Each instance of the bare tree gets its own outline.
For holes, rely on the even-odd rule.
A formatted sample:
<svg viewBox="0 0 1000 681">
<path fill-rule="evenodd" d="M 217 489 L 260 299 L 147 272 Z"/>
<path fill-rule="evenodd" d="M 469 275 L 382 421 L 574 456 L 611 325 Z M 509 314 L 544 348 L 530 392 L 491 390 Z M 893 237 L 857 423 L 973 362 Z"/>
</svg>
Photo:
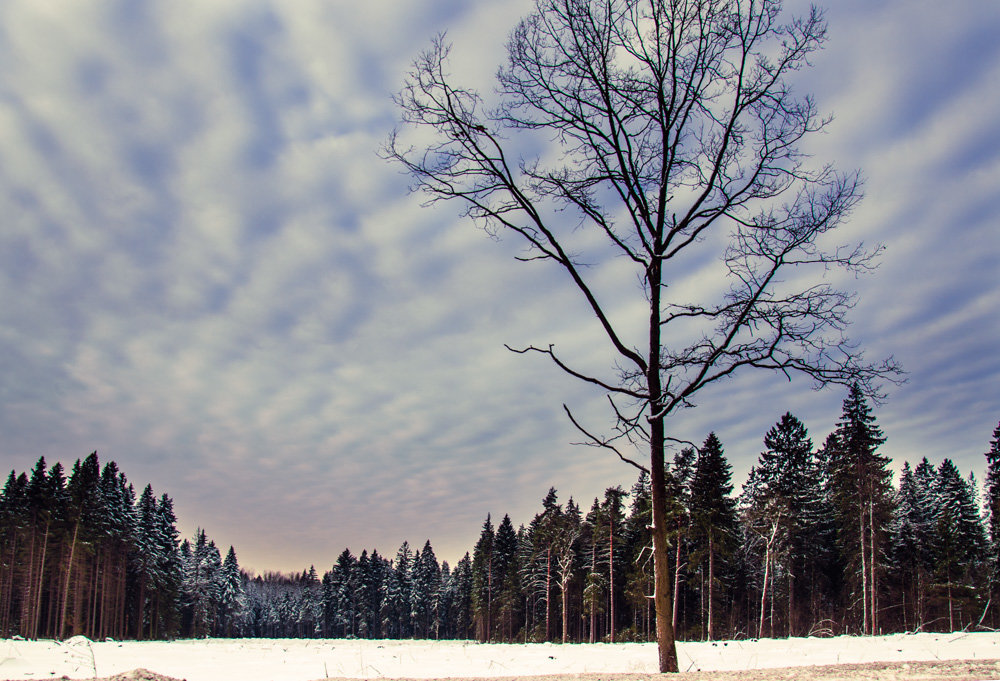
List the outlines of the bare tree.
<svg viewBox="0 0 1000 681">
<path fill-rule="evenodd" d="M 526 261 L 549 261 L 561 268 L 580 293 L 618 358 L 611 370 L 573 366 L 549 344 L 515 350 L 545 355 L 563 371 L 608 393 L 614 427 L 601 436 L 565 411 L 591 445 L 604 447 L 651 476 L 655 595 L 660 670 L 676 671 L 666 520 L 665 449 L 677 440 L 666 433 L 668 417 L 693 404 L 697 392 L 745 368 L 803 373 L 820 385 L 857 382 L 872 391 L 879 376 L 899 374 L 893 361 L 867 364 L 843 334 L 854 297 L 822 281 L 822 272 L 835 267 L 858 273 L 871 269 L 880 248 L 828 246 L 828 233 L 841 224 L 860 198 L 859 175 L 812 163 L 799 149 L 803 138 L 825 127 L 810 97 L 795 97 L 787 80 L 825 40 L 825 24 L 820 10 L 782 22 L 780 0 L 536 0 L 535 9 L 511 32 L 495 95 L 489 98 L 453 83 L 448 68 L 449 47 L 442 35 L 416 61 L 397 99 L 406 129 L 392 133 L 382 153 L 406 167 L 430 203 L 456 198 L 467 215 L 490 232 L 509 231 L 524 239 Z M 636 325 L 608 306 L 596 265 L 612 260 L 629 265 L 648 316 L 641 333 L 627 337 Z M 681 285 L 697 265 L 716 262 L 717 275 L 695 287 Z M 416 143 L 406 137 L 412 127 L 431 132 Z M 634 449 L 644 450 L 648 464 L 636 460 Z M 593 249 L 595 231 L 604 241 L 602 249 Z M 528 149 L 538 151 L 532 161 L 522 156 Z"/>
</svg>

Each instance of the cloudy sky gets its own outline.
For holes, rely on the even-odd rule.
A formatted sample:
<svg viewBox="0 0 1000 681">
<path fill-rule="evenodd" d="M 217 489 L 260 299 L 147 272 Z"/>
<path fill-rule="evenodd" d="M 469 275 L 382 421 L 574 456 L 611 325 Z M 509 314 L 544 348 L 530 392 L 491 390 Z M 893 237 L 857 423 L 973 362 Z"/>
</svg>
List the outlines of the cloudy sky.
<svg viewBox="0 0 1000 681">
<path fill-rule="evenodd" d="M 584 357 L 601 343 L 592 322 L 557 271 L 513 260 L 518 244 L 492 240 L 458 217 L 457 205 L 426 209 L 406 191 L 409 180 L 375 154 L 399 116 L 391 100 L 411 60 L 438 31 L 447 30 L 460 79 L 488 90 L 508 32 L 529 7 L 529 0 L 224 0 L 177 2 L 14 0 L 0 4 L 0 465 L 26 471 L 40 455 L 68 464 L 96 449 L 103 461 L 116 460 L 133 483 L 172 495 L 185 536 L 201 525 L 223 547 L 234 544 L 244 566 L 260 571 L 328 567 L 344 547 L 393 553 L 404 539 L 419 545 L 431 538 L 439 557 L 453 561 L 472 546 L 487 512 L 527 523 L 550 485 L 586 504 L 608 485 L 633 483 L 632 469 L 600 451 L 569 445 L 578 438 L 562 414 L 562 402 L 601 424 L 603 396 L 562 376 L 541 358 L 512 355 L 502 344 L 554 343 Z M 830 41 L 798 83 L 836 120 L 810 150 L 844 169 L 861 168 L 867 197 L 844 230 L 845 238 L 886 244 L 881 266 L 873 276 L 848 282 L 860 295 L 851 333 L 873 359 L 893 354 L 910 374 L 875 413 L 888 438 L 883 450 L 898 461 L 948 458 L 982 478 L 984 452 L 1000 417 L 1000 3 L 966 0 L 944 4 L 927 0 L 839 0 L 829 9 Z M 787 409 L 801 417 L 819 444 L 839 417 L 843 391 L 813 392 L 807 383 L 749 374 L 713 389 L 672 425 L 674 434 L 699 442 L 713 428 L 724 442 L 738 484 L 759 453 L 763 434 Z M 632 279 L 623 282 L 622 299 L 636 295 Z"/>
</svg>

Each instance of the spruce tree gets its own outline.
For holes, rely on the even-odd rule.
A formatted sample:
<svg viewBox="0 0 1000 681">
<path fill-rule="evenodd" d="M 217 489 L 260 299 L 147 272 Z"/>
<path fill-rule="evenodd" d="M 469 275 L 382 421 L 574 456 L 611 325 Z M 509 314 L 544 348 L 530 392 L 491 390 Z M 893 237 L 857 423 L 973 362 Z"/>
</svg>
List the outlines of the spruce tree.
<svg viewBox="0 0 1000 681">
<path fill-rule="evenodd" d="M 856 383 L 850 387 L 836 431 L 825 447 L 831 495 L 837 517 L 837 530 L 841 553 L 847 564 L 846 575 L 854 590 L 853 602 L 860 604 L 859 623 L 862 634 L 878 633 L 878 600 L 880 575 L 883 569 L 888 527 L 892 509 L 892 489 L 888 458 L 876 451 L 885 440 L 862 390 Z"/>
<path fill-rule="evenodd" d="M 786 631 L 790 636 L 796 628 L 796 608 L 797 596 L 803 599 L 807 596 L 801 579 L 818 541 L 817 514 L 815 506 L 822 496 L 822 490 L 818 480 L 812 442 L 804 425 L 792 413 L 786 413 L 764 436 L 765 451 L 760 454 L 757 465 L 752 470 L 745 489 L 745 525 L 750 537 L 756 537 L 763 547 L 761 596 L 762 610 L 758 635 L 763 631 L 763 610 L 768 590 L 776 591 L 782 587 L 774 582 L 776 572 L 784 573 L 787 581 L 784 590 L 787 606 Z M 772 613 L 774 600 L 779 595 L 772 592 Z"/>
<path fill-rule="evenodd" d="M 245 598 L 242 575 L 234 547 L 230 546 L 222 565 L 222 588 L 220 596 L 221 613 L 220 611 L 221 635 L 232 638 L 239 627 L 239 623 L 245 607 Z"/>
<path fill-rule="evenodd" d="M 598 616 L 605 613 L 604 607 L 608 584 L 603 555 L 601 551 L 602 545 L 601 537 L 606 520 L 599 501 L 595 496 L 590 510 L 584 520 L 584 533 L 581 539 L 581 546 L 586 556 L 587 565 L 583 591 L 583 607 L 588 620 L 589 642 L 594 644 L 597 640 Z"/>
<path fill-rule="evenodd" d="M 924 624 L 926 616 L 927 593 L 930 582 L 933 564 L 934 509 L 931 500 L 930 491 L 926 486 L 924 472 L 919 476 L 911 469 L 909 462 L 905 462 L 901 473 L 892 525 L 892 537 L 889 562 L 891 572 L 900 585 L 903 627 L 919 630 Z M 930 467 L 925 457 L 919 466 Z"/>
<path fill-rule="evenodd" d="M 496 537 L 490 514 L 484 522 L 478 541 L 474 548 L 472 556 L 473 588 L 473 597 L 472 601 L 477 623 L 477 638 L 481 641 L 491 641 L 493 633 L 493 617 L 494 599 L 499 589 L 502 576 L 495 573 L 496 563 L 494 557 Z"/>
<path fill-rule="evenodd" d="M 962 615 L 974 602 L 974 585 L 978 564 L 984 554 L 986 540 L 972 490 L 968 482 L 964 480 L 951 460 L 946 458 L 938 468 L 935 517 L 936 540 L 935 545 L 935 565 L 938 582 L 943 585 L 950 631 L 960 627 Z"/>
<path fill-rule="evenodd" d="M 157 505 L 156 557 L 158 562 L 154 609 L 151 625 L 151 638 L 169 637 L 176 634 L 179 624 L 179 606 L 182 572 L 181 557 L 178 550 L 178 531 L 176 527 L 176 518 L 173 508 L 173 500 L 164 492 Z"/>
<path fill-rule="evenodd" d="M 735 502 L 732 497 L 731 468 L 724 455 L 722 444 L 713 431 L 706 439 L 699 451 L 694 467 L 690 485 L 690 510 L 692 526 L 696 539 L 699 543 L 702 567 L 707 567 L 706 582 L 706 635 L 708 640 L 713 640 L 716 634 L 715 602 L 718 591 L 718 579 L 721 573 L 720 561 L 730 554 L 734 547 L 736 536 L 736 525 Z"/>
<path fill-rule="evenodd" d="M 439 638 L 441 620 L 439 610 L 441 581 L 440 568 L 429 539 L 414 561 L 413 584 L 411 602 L 411 616 L 414 627 L 414 635 L 418 638 Z"/>
<path fill-rule="evenodd" d="M 649 528 L 651 520 L 650 510 L 651 492 L 649 488 L 649 475 L 642 471 L 630 491 L 631 501 L 629 511 L 624 523 L 624 562 L 626 566 L 625 580 L 623 589 L 626 601 L 631 607 L 633 617 L 629 637 L 647 641 L 652 630 L 652 602 L 647 596 L 652 590 L 652 569 L 650 557 L 652 539 Z"/>
<path fill-rule="evenodd" d="M 509 515 L 505 514 L 496 531 L 493 554 L 493 572 L 498 582 L 496 593 L 496 624 L 502 628 L 501 636 L 503 640 L 511 640 L 515 632 L 515 621 L 520 611 L 520 588 L 518 554 L 518 538 Z"/>
<path fill-rule="evenodd" d="M 461 639 L 473 638 L 475 625 L 473 605 L 473 579 L 472 560 L 467 552 L 456 565 L 452 573 L 451 601 L 453 609 L 452 618 L 455 624 L 455 637 Z"/>
<path fill-rule="evenodd" d="M 990 572 L 990 590 L 991 596 L 995 601 L 1000 602 L 1000 422 L 993 432 L 993 438 L 985 455 L 987 462 L 986 491 L 986 504 L 989 526 L 989 555 L 988 564 Z"/>
</svg>

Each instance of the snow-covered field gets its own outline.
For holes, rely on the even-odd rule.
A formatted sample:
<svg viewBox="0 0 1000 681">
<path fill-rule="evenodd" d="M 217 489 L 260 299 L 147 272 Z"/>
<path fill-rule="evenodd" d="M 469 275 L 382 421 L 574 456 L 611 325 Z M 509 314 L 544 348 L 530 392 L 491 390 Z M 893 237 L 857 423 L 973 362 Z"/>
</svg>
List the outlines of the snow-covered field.
<svg viewBox="0 0 1000 681">
<path fill-rule="evenodd" d="M 329 677 L 376 678 L 418 678 L 565 675 L 588 673 L 655 673 L 657 653 L 653 644 L 558 645 L 554 644 L 498 645 L 461 642 L 259 639 L 255 640 L 216 639 L 167 642 L 93 642 L 78 636 L 65 642 L 8 640 L 0 641 L 0 679 L 27 679 L 104 677 L 139 668 L 190 681 L 217 681 L 221 679 L 307 681 Z M 1000 633 L 957 633 L 901 635 L 864 638 L 850 637 L 789 639 L 678 644 L 681 671 L 713 671 L 856 663 L 1000 659 Z"/>
</svg>

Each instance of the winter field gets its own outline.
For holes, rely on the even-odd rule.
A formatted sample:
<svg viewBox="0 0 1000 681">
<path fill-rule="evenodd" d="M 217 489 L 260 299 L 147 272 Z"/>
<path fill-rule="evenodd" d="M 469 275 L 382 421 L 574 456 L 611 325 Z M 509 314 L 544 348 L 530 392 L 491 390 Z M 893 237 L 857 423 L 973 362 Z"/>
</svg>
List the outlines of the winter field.
<svg viewBox="0 0 1000 681">
<path fill-rule="evenodd" d="M 0 644 L 0 679 L 92 678 L 118 676 L 122 679 L 154 679 L 163 676 L 192 681 L 219 681 L 226 678 L 247 681 L 308 681 L 327 678 L 478 678 L 544 676 L 552 679 L 625 675 L 619 678 L 641 678 L 656 671 L 656 652 L 654 644 L 531 644 L 523 645 L 462 642 L 256 639 L 218 639 L 165 642 L 92 642 L 79 636 L 63 642 L 4 640 Z M 1000 658 L 1000 634 L 994 633 L 919 634 L 864 638 L 852 637 L 786 639 L 678 644 L 682 672 L 732 672 L 697 677 L 748 679 L 779 678 L 1000 678 L 1000 664 L 987 662 Z M 886 662 L 853 670 L 849 668 L 827 669 L 823 665 L 847 665 Z M 796 666 L 795 671 L 756 671 Z M 156 674 L 129 672 L 137 669 L 150 670 Z M 960 664 L 948 663 L 953 660 L 974 661 Z"/>
</svg>

